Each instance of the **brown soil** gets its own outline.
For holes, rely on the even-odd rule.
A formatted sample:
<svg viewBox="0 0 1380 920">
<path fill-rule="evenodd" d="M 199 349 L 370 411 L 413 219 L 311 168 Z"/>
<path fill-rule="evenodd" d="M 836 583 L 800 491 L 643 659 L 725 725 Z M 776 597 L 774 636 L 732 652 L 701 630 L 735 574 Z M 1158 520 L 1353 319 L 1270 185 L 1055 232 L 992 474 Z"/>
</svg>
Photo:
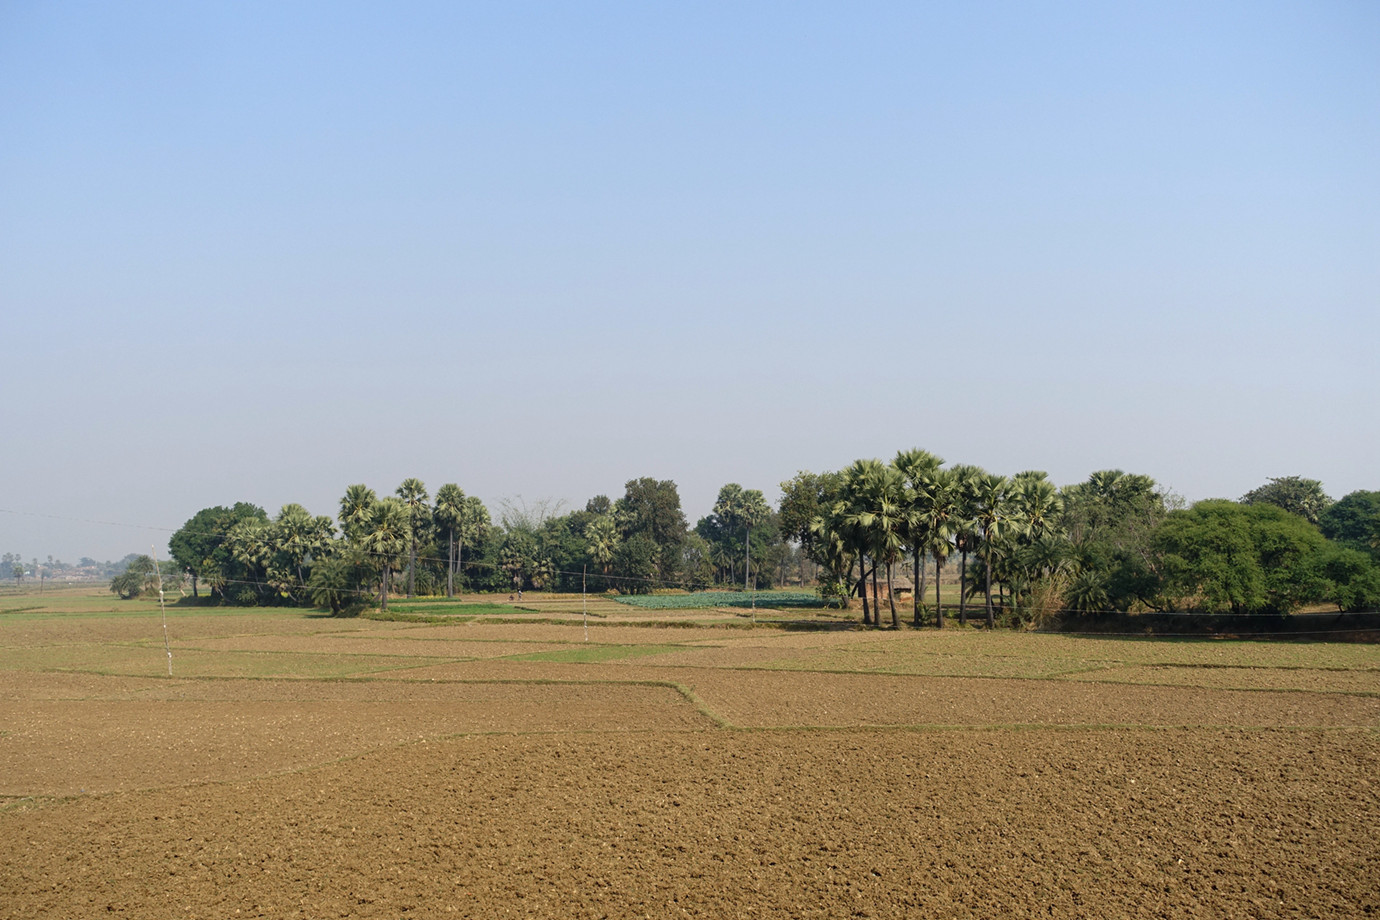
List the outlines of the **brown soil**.
<svg viewBox="0 0 1380 920">
<path fill-rule="evenodd" d="M 186 648 L 336 655 L 425 656 L 431 663 L 333 680 L 156 677 L 0 669 L 0 917 L 536 917 L 1350 918 L 1380 915 L 1380 697 L 1369 661 L 1346 670 L 1285 667 L 1236 676 L 1223 666 L 1220 686 L 1177 687 L 1178 669 L 1131 663 L 1056 680 L 778 670 L 783 654 L 867 656 L 867 645 L 902 638 L 608 628 L 599 641 L 678 647 L 604 662 L 497 660 L 573 641 L 569 626 L 466 631 L 363 623 L 327 635 L 225 623 L 174 636 Z M 56 636 L 33 632 L 32 646 L 51 650 Z M 76 625 L 57 642 L 83 640 Z"/>
<path fill-rule="evenodd" d="M 740 724 L 835 725 L 833 730 L 736 731 L 719 728 L 682 694 L 656 684 L 363 681 L 177 681 L 61 675 L 12 675 L 0 720 L 0 777 L 14 804 L 3 817 L 1 904 L 5 916 L 281 917 L 534 916 L 1356 917 L 1380 910 L 1380 867 L 1371 836 L 1380 822 L 1375 700 L 1363 698 L 1002 681 L 703 670 L 682 675 L 709 709 Z M 1093 723 L 1225 724 L 1298 726 L 1292 729 L 1092 728 Z M 944 730 L 862 729 L 866 723 L 903 725 L 921 715 Z M 1060 724 L 1062 729 L 964 727 L 972 722 Z M 668 670 L 605 666 L 581 671 L 589 677 Z M 525 678 L 556 677 L 561 666 L 539 664 Z M 24 800 L 17 797 L 79 793 L 65 800 Z"/>
</svg>

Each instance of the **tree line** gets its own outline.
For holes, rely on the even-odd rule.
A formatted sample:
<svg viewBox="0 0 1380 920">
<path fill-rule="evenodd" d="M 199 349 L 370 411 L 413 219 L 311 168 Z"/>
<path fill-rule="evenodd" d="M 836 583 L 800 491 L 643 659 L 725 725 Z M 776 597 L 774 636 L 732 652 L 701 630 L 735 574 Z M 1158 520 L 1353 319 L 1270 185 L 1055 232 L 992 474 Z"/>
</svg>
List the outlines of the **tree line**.
<svg viewBox="0 0 1380 920">
<path fill-rule="evenodd" d="M 1283 614 L 1312 603 L 1359 611 L 1380 606 L 1380 492 L 1355 492 L 1334 503 L 1314 479 L 1278 478 L 1235 501 L 1211 500 L 1186 507 L 1147 476 L 1114 470 L 1096 472 L 1084 482 L 1058 489 L 1041 471 L 1002 476 L 916 450 L 900 452 L 892 461 L 860 460 L 837 472 L 801 472 L 781 485 L 781 504 L 772 509 L 760 490 L 725 484 L 710 514 L 689 527 L 673 480 L 630 479 L 622 497 L 594 496 L 580 510 L 566 511 L 549 503 L 504 502 L 495 512 L 451 482 L 430 495 L 423 481 L 410 477 L 388 495 L 361 484 L 348 486 L 333 517 L 312 515 L 300 504 L 287 504 L 273 517 L 249 502 L 202 509 L 173 534 L 168 548 L 197 598 L 203 586 L 217 603 L 313 605 L 339 613 L 371 603 L 384 608 L 393 594 L 454 596 L 461 591 L 646 591 L 733 585 L 764 591 L 796 574 L 802 584 L 815 581 L 822 598 L 845 607 L 861 601 L 863 622 L 880 627 L 885 604 L 891 625 L 900 626 L 898 578 L 908 582 L 911 624 L 943 626 L 947 617 L 980 614 L 986 623 L 1025 621 L 1062 613 L 1188 611 Z"/>
</svg>

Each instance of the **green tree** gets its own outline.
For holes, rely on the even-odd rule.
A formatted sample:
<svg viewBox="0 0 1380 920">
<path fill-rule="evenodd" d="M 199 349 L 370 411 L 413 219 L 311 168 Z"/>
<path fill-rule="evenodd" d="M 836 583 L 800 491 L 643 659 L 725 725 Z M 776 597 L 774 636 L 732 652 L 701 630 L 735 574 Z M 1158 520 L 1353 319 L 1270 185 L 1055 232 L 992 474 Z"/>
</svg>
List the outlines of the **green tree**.
<svg viewBox="0 0 1380 920">
<path fill-rule="evenodd" d="M 737 483 L 729 483 L 720 489 L 713 511 L 728 531 L 742 530 L 745 562 L 744 591 L 751 590 L 749 579 L 751 564 L 751 528 L 765 521 L 771 512 L 762 492 L 755 489 L 745 489 Z"/>
<path fill-rule="evenodd" d="M 619 543 L 614 552 L 612 567 L 613 576 L 617 579 L 619 593 L 638 594 L 648 593 L 653 586 L 657 570 L 658 547 L 646 532 L 637 532 Z"/>
<path fill-rule="evenodd" d="M 601 515 L 590 522 L 585 529 L 585 534 L 589 558 L 599 567 L 604 576 L 609 574 L 611 565 L 621 540 L 621 535 L 612 517 L 608 515 Z"/>
<path fill-rule="evenodd" d="M 348 487 L 339 505 L 338 521 L 342 532 L 348 541 L 357 542 L 367 533 L 374 505 L 379 501 L 374 490 L 363 484 L 353 484 Z"/>
<path fill-rule="evenodd" d="M 1376 559 L 1380 561 L 1380 491 L 1354 491 L 1323 511 L 1320 516 L 1321 530 L 1326 537 L 1350 548 L 1369 553 Z"/>
<path fill-rule="evenodd" d="M 199 597 L 198 580 L 206 580 L 213 593 L 218 594 L 223 601 L 227 599 L 224 589 L 227 582 L 242 581 L 245 576 L 226 544 L 229 533 L 237 524 L 247 521 L 267 523 L 268 519 L 264 509 L 250 503 L 240 502 L 230 507 L 216 506 L 200 510 L 172 535 L 169 541 L 169 547 L 173 560 L 180 569 L 190 573 L 194 597 Z"/>
<path fill-rule="evenodd" d="M 873 624 L 880 627 L 880 603 L 877 582 L 877 567 L 884 567 L 889 595 L 889 604 L 893 628 L 900 628 L 894 597 L 892 571 L 903 550 L 908 519 L 903 476 L 898 470 L 877 460 L 858 460 L 845 471 L 846 493 L 849 497 L 844 523 L 860 551 L 875 561 L 872 568 Z"/>
<path fill-rule="evenodd" d="M 431 516 L 431 511 L 428 504 L 429 496 L 424 484 L 420 479 L 409 477 L 402 482 L 395 492 L 407 509 L 409 528 L 409 555 L 407 596 L 412 597 L 415 593 L 417 546 L 419 537 L 424 533 Z"/>
<path fill-rule="evenodd" d="M 953 518 L 954 544 L 960 558 L 959 586 L 959 615 L 960 625 L 966 625 L 967 601 L 970 591 L 970 580 L 968 576 L 968 557 L 980 549 L 981 529 L 978 514 L 979 499 L 978 494 L 981 482 L 988 473 L 975 465 L 959 464 L 951 468 L 953 479 L 952 487 L 955 512 Z"/>
<path fill-rule="evenodd" d="M 1261 613 L 1286 614 L 1300 605 L 1323 599 L 1328 588 L 1316 561 L 1328 544 L 1315 527 L 1299 517 L 1270 504 L 1244 505 L 1222 500 L 1209 500 L 1170 514 L 1154 535 L 1155 548 L 1163 555 L 1166 591 L 1181 602 L 1206 612 Z"/>
<path fill-rule="evenodd" d="M 928 498 L 925 504 L 925 530 L 927 534 L 926 548 L 935 560 L 935 593 L 936 627 L 943 628 L 944 620 L 941 599 L 941 575 L 944 564 L 955 550 L 955 541 L 959 533 L 964 510 L 962 503 L 964 484 L 956 470 L 938 469 L 931 475 L 928 485 Z"/>
<path fill-rule="evenodd" d="M 1093 472 L 1087 481 L 1062 490 L 1063 509 L 1057 521 L 1069 540 L 1074 580 L 1088 589 L 1081 594 L 1089 603 L 1101 594 L 1100 610 L 1128 610 L 1140 603 L 1155 607 L 1162 606 L 1157 594 L 1163 582 L 1158 554 L 1152 549 L 1152 537 L 1169 512 L 1169 497 L 1158 489 L 1152 477 L 1115 470 Z"/>
<path fill-rule="evenodd" d="M 944 461 L 932 453 L 918 448 L 899 452 L 892 464 L 902 477 L 904 511 L 903 536 L 912 555 L 913 589 L 913 625 L 920 626 L 922 622 L 924 572 L 922 564 L 924 556 L 932 550 L 934 541 L 934 528 L 937 522 L 934 513 L 941 468 Z"/>
<path fill-rule="evenodd" d="M 1011 479 L 996 474 L 985 474 L 977 479 L 974 491 L 974 516 L 980 535 L 980 549 L 984 564 L 984 590 L 986 621 L 989 628 L 996 626 L 992 599 L 992 583 L 993 559 L 1004 541 L 1021 532 L 1022 523 L 1013 511 Z"/>
<path fill-rule="evenodd" d="M 159 584 L 158 569 L 153 558 L 146 555 L 139 555 L 129 563 L 124 572 L 114 577 L 110 584 L 110 590 L 124 600 L 136 598 L 142 594 L 156 592 Z"/>
<path fill-rule="evenodd" d="M 361 547 L 371 558 L 379 573 L 380 608 L 386 611 L 391 572 L 397 567 L 402 555 L 408 548 L 412 540 L 409 509 L 400 498 L 389 496 L 377 501 L 371 506 L 369 517 L 359 541 Z"/>
<path fill-rule="evenodd" d="M 312 567 L 307 586 L 312 604 L 321 608 L 328 608 L 333 616 L 342 616 L 357 610 L 361 595 L 360 589 L 369 570 L 364 557 L 356 547 L 349 548 L 325 558 Z"/>
<path fill-rule="evenodd" d="M 454 579 L 459 560 L 457 553 L 457 535 L 462 539 L 459 547 L 463 548 L 463 529 L 466 495 L 457 484 L 447 483 L 440 487 L 436 493 L 433 515 L 435 525 L 439 530 L 447 535 L 448 544 L 447 559 L 447 598 L 454 598 Z"/>
<path fill-rule="evenodd" d="M 687 523 L 683 513 L 677 487 L 674 481 L 643 477 L 625 482 L 625 495 L 613 504 L 614 519 L 619 522 L 622 539 L 626 540 L 637 534 L 645 534 L 656 548 L 656 577 L 663 583 L 674 580 L 680 556 L 680 548 L 687 533 Z"/>
<path fill-rule="evenodd" d="M 1316 574 L 1326 582 L 1326 597 L 1342 611 L 1359 612 L 1380 608 L 1380 568 L 1368 553 L 1330 542 L 1315 558 Z"/>
<path fill-rule="evenodd" d="M 1319 524 L 1320 516 L 1333 502 L 1324 492 L 1320 481 L 1294 476 L 1272 478 L 1265 484 L 1245 494 L 1240 500 L 1242 504 L 1271 504 L 1304 518 L 1315 525 Z"/>
</svg>

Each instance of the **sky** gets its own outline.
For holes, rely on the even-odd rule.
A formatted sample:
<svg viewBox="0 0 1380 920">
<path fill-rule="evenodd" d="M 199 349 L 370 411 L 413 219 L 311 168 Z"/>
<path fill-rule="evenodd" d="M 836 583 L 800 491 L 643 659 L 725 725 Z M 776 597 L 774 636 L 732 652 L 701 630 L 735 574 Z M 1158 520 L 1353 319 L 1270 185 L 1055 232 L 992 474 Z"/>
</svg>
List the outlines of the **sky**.
<svg viewBox="0 0 1380 920">
<path fill-rule="evenodd" d="M 640 476 L 675 480 L 692 526 L 728 481 L 777 497 L 781 480 L 915 447 L 1004 474 L 1039 468 L 1064 485 L 1110 467 L 1149 475 L 1187 500 L 1238 496 L 1278 475 L 1315 477 L 1333 497 L 1380 486 L 1380 11 L 1370 0 L 1085 2 L 627 3 L 0 2 L 0 550 L 35 557 L 115 559 L 154 547 L 202 507 L 241 501 L 331 515 L 351 482 L 388 493 L 410 475 L 485 499 L 577 507 Z"/>
</svg>

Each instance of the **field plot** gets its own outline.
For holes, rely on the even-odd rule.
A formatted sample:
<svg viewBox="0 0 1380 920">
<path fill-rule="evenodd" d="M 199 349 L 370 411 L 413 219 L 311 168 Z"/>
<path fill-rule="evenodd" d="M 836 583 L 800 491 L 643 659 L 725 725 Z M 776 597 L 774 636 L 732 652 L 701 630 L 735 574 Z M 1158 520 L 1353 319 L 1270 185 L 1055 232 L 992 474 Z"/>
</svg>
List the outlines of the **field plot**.
<svg viewBox="0 0 1380 920">
<path fill-rule="evenodd" d="M 289 611 L 183 613 L 169 619 L 174 676 L 169 678 L 156 607 L 7 596 L 0 605 L 0 916 L 29 917 L 800 917 L 1355 917 L 1380 914 L 1380 733 L 1380 647 L 1353 645 L 1087 638 L 973 631 L 742 629 L 741 619 L 658 628 L 608 611 L 588 639 L 567 608 L 429 623 L 333 619 Z"/>
</svg>

